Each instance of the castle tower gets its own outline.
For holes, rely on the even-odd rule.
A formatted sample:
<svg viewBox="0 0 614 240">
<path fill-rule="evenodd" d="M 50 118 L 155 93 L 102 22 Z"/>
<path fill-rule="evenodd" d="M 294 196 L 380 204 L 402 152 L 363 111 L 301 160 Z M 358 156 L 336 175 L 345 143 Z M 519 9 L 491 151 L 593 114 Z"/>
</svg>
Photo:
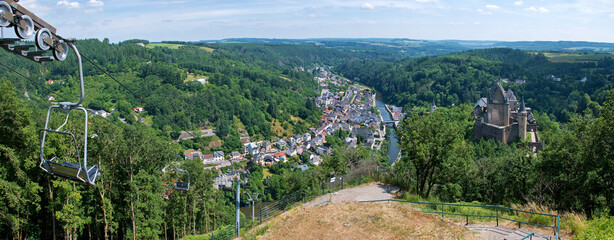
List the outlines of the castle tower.
<svg viewBox="0 0 614 240">
<path fill-rule="evenodd" d="M 519 130 L 518 135 L 523 141 L 526 141 L 527 135 L 527 113 L 525 104 L 523 98 L 518 114 L 518 121 L 519 123 L 518 132 Z"/>
<path fill-rule="evenodd" d="M 499 82 L 496 82 L 491 91 L 488 97 L 487 108 L 488 117 L 487 122 L 495 125 L 504 126 L 509 125 L 509 113 L 506 111 L 509 111 L 509 105 L 505 98 L 505 91 Z"/>
</svg>

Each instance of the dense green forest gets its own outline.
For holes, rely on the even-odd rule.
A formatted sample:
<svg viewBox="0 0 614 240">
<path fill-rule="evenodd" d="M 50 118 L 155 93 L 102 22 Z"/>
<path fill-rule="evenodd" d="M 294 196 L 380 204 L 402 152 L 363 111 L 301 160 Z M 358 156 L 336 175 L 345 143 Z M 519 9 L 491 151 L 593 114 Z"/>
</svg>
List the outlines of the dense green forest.
<svg viewBox="0 0 614 240">
<path fill-rule="evenodd" d="M 158 47 L 151 49 L 138 46 L 134 40 L 116 44 L 95 40 L 82 40 L 77 43 L 83 55 L 88 57 L 119 80 L 127 89 L 121 86 L 86 61 L 84 65 L 86 94 L 85 107 L 117 112 L 119 116 L 131 122 L 145 118 L 146 122 L 176 138 L 180 130 L 192 130 L 211 123 L 217 130 L 217 135 L 229 145 L 222 148 L 228 151 L 242 148 L 237 143 L 240 136 L 239 130 L 260 139 L 276 136 L 271 130 L 271 124 L 274 120 L 283 126 L 290 126 L 298 132 L 305 132 L 311 127 L 318 123 L 320 114 L 311 103 L 318 87 L 310 73 L 296 70 L 297 59 L 308 59 L 304 55 L 280 59 L 268 56 L 277 56 L 276 51 L 292 56 L 292 48 L 254 47 L 242 47 L 226 46 L 210 52 L 197 46 L 186 46 L 176 49 Z M 11 80 L 22 91 L 28 90 L 30 96 L 42 104 L 48 96 L 53 96 L 59 101 L 63 101 L 62 96 L 75 100 L 78 95 L 75 56 L 64 62 L 37 65 L 19 57 L 12 57 L 10 53 L 2 52 L 2 56 L 6 63 L 29 76 L 35 83 L 22 78 L 6 69 L 1 69 L 0 74 Z M 132 114 L 132 109 L 141 106 L 147 113 L 138 115 Z M 318 47 L 298 51 L 317 56 Z M 314 58 L 303 63 L 312 66 L 319 60 Z M 199 83 L 196 79 L 208 79 L 208 84 Z M 57 80 L 52 84 L 41 84 L 49 80 Z M 246 129 L 237 129 L 238 124 Z"/>
<path fill-rule="evenodd" d="M 4 63 L 25 75 L 26 79 L 4 68 L 0 69 L 0 196 L 0 236 L 17 239 L 52 239 L 56 237 L 90 239 L 175 239 L 191 234 L 207 233 L 234 222 L 234 193 L 214 190 L 213 181 L 218 172 L 205 170 L 202 161 L 188 160 L 181 166 L 190 173 L 191 191 L 173 191 L 174 174 L 162 174 L 161 169 L 170 164 L 177 153 L 187 148 L 233 151 L 242 149 L 240 137 L 247 133 L 252 139 L 262 140 L 286 136 L 273 130 L 274 126 L 285 128 L 285 135 L 307 132 L 319 124 L 321 112 L 314 105 L 318 87 L 313 74 L 303 70 L 318 66 L 335 66 L 336 72 L 380 91 L 389 103 L 403 106 L 410 113 L 397 132 L 404 156 L 389 173 L 394 184 L 425 197 L 433 196 L 445 201 L 475 201 L 504 205 L 533 202 L 562 211 L 580 211 L 592 216 L 614 208 L 614 186 L 611 179 L 614 107 L 613 81 L 614 61 L 608 57 L 593 61 L 558 63 L 550 61 L 544 54 L 508 49 L 484 49 L 439 56 L 399 59 L 398 55 L 373 49 L 355 52 L 324 47 L 297 45 L 182 43 L 179 49 L 137 46 L 146 40 L 132 40 L 113 45 L 106 40 L 81 40 L 76 43 L 82 53 L 117 79 L 119 83 L 85 61 L 86 107 L 114 112 L 110 118 L 90 117 L 90 134 L 88 160 L 103 170 L 95 187 L 83 186 L 47 175 L 39 167 L 39 130 L 43 126 L 49 95 L 60 101 L 77 99 L 78 82 L 74 53 L 64 62 L 37 64 L 3 51 L 0 56 Z M 275 200 L 299 190 L 320 194 L 332 175 L 361 176 L 373 171 L 374 164 L 387 162 L 385 153 L 363 149 L 345 149 L 342 144 L 347 132 L 336 132 L 326 139 L 333 152 L 320 166 L 312 166 L 304 172 L 292 166 L 308 162 L 309 156 L 293 156 L 285 163 L 265 168 L 253 165 L 243 166 L 250 182 L 244 191 L 260 193 L 264 201 Z M 533 109 L 539 125 L 540 136 L 546 143 L 544 150 L 534 155 L 523 141 L 507 145 L 488 140 L 473 140 L 473 123 L 470 113 L 476 100 L 486 95 L 495 81 L 503 78 L 527 80 L 524 84 L 505 83 Z M 66 159 L 75 159 L 67 139 L 51 138 L 48 151 Z M 217 135 L 175 143 L 180 131 L 215 127 Z M 83 131 L 77 120 L 71 118 L 67 128 L 78 133 Z M 434 101 L 440 107 L 432 114 L 421 114 Z M 144 107 L 145 113 L 134 113 L 134 107 Z M 59 115 L 51 120 L 56 123 L 65 120 Z M 222 144 L 210 147 L 216 139 Z M 562 79 L 554 82 L 550 74 Z"/>
<path fill-rule="evenodd" d="M 581 113 L 588 108 L 596 111 L 594 102 L 601 103 L 605 100 L 607 90 L 614 88 L 614 60 L 610 57 L 605 57 L 596 61 L 586 62 L 558 63 L 551 62 L 542 54 L 510 49 L 482 49 L 440 56 L 412 58 L 391 62 L 372 60 L 356 60 L 337 66 L 335 70 L 349 78 L 373 87 L 380 91 L 390 103 L 411 108 L 415 106 L 428 107 L 434 102 L 439 106 L 450 106 L 465 103 L 474 103 L 481 97 L 485 97 L 496 80 L 509 79 L 510 83 L 503 83 L 504 87 L 512 89 L 519 98 L 524 98 L 528 106 L 537 111 L 547 113 L 552 119 L 565 122 L 570 120 L 574 113 Z M 517 79 L 527 81 L 520 84 L 513 83 Z M 553 75 L 561 80 L 555 81 L 548 75 Z M 586 82 L 581 81 L 585 76 Z"/>
<path fill-rule="evenodd" d="M 555 210 L 562 215 L 571 212 L 586 214 L 591 219 L 586 226 L 578 220 L 565 220 L 562 226 L 582 239 L 608 239 L 612 237 L 612 227 L 614 203 L 612 172 L 614 165 L 614 157 L 612 153 L 614 134 L 614 91 L 609 91 L 603 105 L 595 105 L 599 112 L 599 117 L 588 111 L 582 114 L 574 114 L 568 122 L 561 125 L 552 121 L 545 115 L 537 116 L 541 129 L 540 135 L 546 140 L 545 148 L 535 154 L 524 141 L 516 141 L 509 145 L 491 140 L 475 139 L 473 133 L 473 120 L 469 117 L 472 105 L 465 104 L 449 108 L 441 107 L 431 114 L 413 114 L 406 118 L 398 131 L 400 147 L 404 154 L 400 161 L 395 164 L 389 181 L 425 199 L 435 198 L 445 202 L 472 202 L 518 206 L 525 204 L 533 204 Z"/>
<path fill-rule="evenodd" d="M 51 104 L 46 98 L 53 95 L 57 101 L 75 100 L 78 96 L 78 81 L 74 53 L 64 62 L 37 64 L 3 51 L 0 55 L 5 63 L 19 73 L 2 68 L 0 91 L 0 172 L 0 186 L 4 194 L 0 195 L 0 236 L 17 239 L 32 238 L 41 239 L 66 238 L 173 239 L 192 234 L 207 233 L 234 222 L 234 193 L 215 190 L 213 181 L 218 172 L 210 170 L 203 171 L 204 165 L 200 160 L 186 160 L 181 167 L 190 173 L 191 186 L 188 192 L 173 191 L 174 173 L 163 174 L 160 170 L 172 163 L 176 154 L 187 148 L 206 149 L 212 137 L 200 138 L 174 143 L 180 130 L 194 130 L 202 126 L 217 128 L 216 135 L 224 144 L 209 150 L 235 151 L 243 148 L 239 138 L 245 132 L 255 139 L 269 139 L 278 135 L 272 131 L 273 122 L 289 126 L 291 134 L 308 132 L 309 128 L 319 123 L 320 111 L 315 108 L 314 97 L 318 86 L 310 72 L 299 70 L 297 66 L 315 66 L 339 57 L 340 52 L 332 51 L 323 60 L 319 58 L 322 50 L 316 47 L 306 47 L 298 50 L 285 46 L 227 45 L 211 49 L 198 46 L 184 46 L 178 49 L 159 47 L 145 48 L 135 44 L 144 40 L 132 40 L 117 44 L 94 40 L 81 40 L 76 43 L 83 55 L 112 75 L 119 83 L 85 61 L 85 107 L 113 112 L 109 118 L 91 117 L 89 126 L 88 163 L 104 170 L 92 188 L 47 175 L 39 167 L 39 130 L 44 126 L 46 108 Z M 310 156 L 295 156 L 288 162 L 267 170 L 274 175 L 265 178 L 262 166 L 244 166 L 248 173 L 245 178 L 250 179 L 247 192 L 260 192 L 262 200 L 272 201 L 299 190 L 306 190 L 314 194 L 321 192 L 332 171 L 338 174 L 360 173 L 368 161 L 386 161 L 383 153 L 375 154 L 365 150 L 343 150 L 339 147 L 332 158 L 335 163 L 319 167 L 313 166 L 305 172 L 296 169 L 292 164 L 308 162 Z M 68 139 L 50 136 L 45 151 L 67 161 L 75 161 L 76 155 Z M 66 128 L 77 135 L 78 142 L 82 142 L 82 113 L 71 114 Z M 60 125 L 66 116 L 52 116 L 51 122 Z M 145 113 L 133 113 L 133 107 L 144 106 Z M 198 78 L 209 78 L 205 84 L 194 80 Z M 247 203 L 247 196 L 243 195 L 241 203 Z"/>
</svg>

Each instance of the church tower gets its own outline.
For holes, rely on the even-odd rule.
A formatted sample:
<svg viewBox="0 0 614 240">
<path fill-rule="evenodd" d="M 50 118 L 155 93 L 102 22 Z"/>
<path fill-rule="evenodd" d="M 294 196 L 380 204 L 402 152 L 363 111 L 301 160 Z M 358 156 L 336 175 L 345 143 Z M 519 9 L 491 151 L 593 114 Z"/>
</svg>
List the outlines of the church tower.
<svg viewBox="0 0 614 240">
<path fill-rule="evenodd" d="M 526 141 L 527 135 L 527 113 L 525 104 L 523 98 L 523 100 L 518 113 L 518 123 L 519 121 L 518 130 L 518 136 L 524 141 Z"/>
</svg>

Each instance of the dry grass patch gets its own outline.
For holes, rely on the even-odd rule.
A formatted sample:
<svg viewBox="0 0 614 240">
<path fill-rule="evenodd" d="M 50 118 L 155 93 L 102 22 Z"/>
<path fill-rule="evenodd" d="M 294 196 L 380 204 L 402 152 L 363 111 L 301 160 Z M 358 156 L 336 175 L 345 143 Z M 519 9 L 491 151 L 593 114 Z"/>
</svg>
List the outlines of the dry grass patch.
<svg viewBox="0 0 614 240">
<path fill-rule="evenodd" d="M 282 123 L 281 122 L 277 120 L 273 120 L 271 123 L 272 128 L 273 132 L 275 132 L 277 136 L 282 137 L 283 137 L 285 132 L 286 135 L 285 136 L 292 136 L 293 129 L 292 125 L 288 124 L 288 129 L 284 128 Z"/>
<path fill-rule="evenodd" d="M 267 232 L 258 239 L 349 239 L 353 240 L 358 239 L 479 239 L 474 233 L 462 226 L 449 221 L 442 221 L 436 217 L 415 212 L 397 203 L 367 203 L 345 202 L 341 204 L 333 204 L 302 208 L 290 213 L 286 213 L 274 220 Z"/>
</svg>

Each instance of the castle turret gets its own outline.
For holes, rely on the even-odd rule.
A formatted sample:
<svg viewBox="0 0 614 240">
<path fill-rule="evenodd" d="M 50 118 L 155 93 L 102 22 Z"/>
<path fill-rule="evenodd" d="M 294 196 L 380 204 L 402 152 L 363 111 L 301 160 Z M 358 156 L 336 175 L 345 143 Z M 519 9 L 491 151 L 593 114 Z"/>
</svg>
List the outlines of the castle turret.
<svg viewBox="0 0 614 240">
<path fill-rule="evenodd" d="M 518 114 L 518 121 L 519 125 L 518 130 L 518 136 L 524 141 L 526 141 L 527 133 L 527 117 L 528 113 L 527 113 L 525 104 L 523 98 Z"/>
</svg>

